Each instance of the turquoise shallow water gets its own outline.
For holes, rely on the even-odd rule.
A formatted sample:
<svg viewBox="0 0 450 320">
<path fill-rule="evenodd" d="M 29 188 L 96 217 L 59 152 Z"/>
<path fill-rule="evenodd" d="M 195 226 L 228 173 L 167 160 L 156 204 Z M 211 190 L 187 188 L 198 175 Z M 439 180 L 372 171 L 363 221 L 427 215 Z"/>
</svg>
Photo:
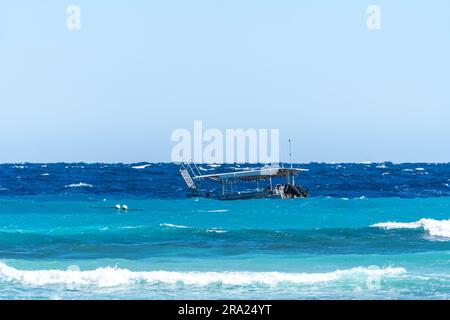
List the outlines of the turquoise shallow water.
<svg viewBox="0 0 450 320">
<path fill-rule="evenodd" d="M 373 198 L 317 197 L 293 200 L 258 200 L 223 202 L 203 199 L 129 199 L 123 196 L 67 201 L 49 196 L 4 197 L 0 201 L 0 299 L 43 299 L 115 298 L 124 299 L 184 298 L 332 299 L 450 299 L 450 213 L 450 198 Z M 126 212 L 113 209 L 115 203 L 125 203 L 131 208 Z"/>
</svg>

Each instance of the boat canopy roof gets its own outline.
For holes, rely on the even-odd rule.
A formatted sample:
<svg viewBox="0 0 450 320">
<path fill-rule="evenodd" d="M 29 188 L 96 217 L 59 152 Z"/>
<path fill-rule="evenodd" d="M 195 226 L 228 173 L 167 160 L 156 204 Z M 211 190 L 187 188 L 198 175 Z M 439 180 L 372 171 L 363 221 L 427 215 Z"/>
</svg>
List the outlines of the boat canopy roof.
<svg viewBox="0 0 450 320">
<path fill-rule="evenodd" d="M 304 170 L 293 168 L 268 167 L 268 168 L 257 169 L 244 171 L 240 171 L 225 173 L 214 174 L 204 175 L 195 176 L 194 179 L 198 180 L 205 179 L 211 179 L 217 181 L 222 181 L 230 179 L 251 180 L 260 180 L 267 179 L 273 177 L 280 177 L 290 175 L 297 175 Z"/>
</svg>

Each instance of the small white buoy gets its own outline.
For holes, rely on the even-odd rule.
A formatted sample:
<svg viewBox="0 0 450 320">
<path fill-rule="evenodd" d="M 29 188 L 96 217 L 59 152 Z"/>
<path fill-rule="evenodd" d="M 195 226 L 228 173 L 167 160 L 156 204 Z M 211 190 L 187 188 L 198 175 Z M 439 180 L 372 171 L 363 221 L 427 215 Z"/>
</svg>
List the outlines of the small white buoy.
<svg viewBox="0 0 450 320">
<path fill-rule="evenodd" d="M 115 207 L 115 208 L 120 210 L 121 209 L 121 205 L 120 204 L 116 204 Z"/>
<path fill-rule="evenodd" d="M 126 205 L 122 205 L 122 210 L 126 210 L 124 211 L 128 210 L 128 206 Z"/>
</svg>

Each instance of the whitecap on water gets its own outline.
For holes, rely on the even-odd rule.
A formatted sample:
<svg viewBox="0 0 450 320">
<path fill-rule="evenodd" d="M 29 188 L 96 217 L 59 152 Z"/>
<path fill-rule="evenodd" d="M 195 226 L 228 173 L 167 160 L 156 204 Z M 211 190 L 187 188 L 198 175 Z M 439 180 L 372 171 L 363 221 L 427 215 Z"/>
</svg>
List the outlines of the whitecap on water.
<svg viewBox="0 0 450 320">
<path fill-rule="evenodd" d="M 93 187 L 93 185 L 82 182 L 78 183 L 77 183 L 66 185 L 65 188 L 80 188 L 84 187 L 91 188 Z"/>
<path fill-rule="evenodd" d="M 422 228 L 432 236 L 441 237 L 450 239 L 450 220 L 438 220 L 424 218 L 414 222 L 388 222 L 378 223 L 371 226 L 372 227 L 376 227 L 386 229 L 415 229 Z"/>
<path fill-rule="evenodd" d="M 121 226 L 123 227 L 119 227 L 119 229 L 139 229 L 144 227 L 142 226 Z"/>
<path fill-rule="evenodd" d="M 178 225 L 169 223 L 164 223 L 160 224 L 161 227 L 178 228 L 183 229 L 187 229 L 192 227 L 182 225 Z"/>
<path fill-rule="evenodd" d="M 219 228 L 209 228 L 211 229 L 206 229 L 206 232 L 213 233 L 227 233 L 227 231 Z"/>
</svg>

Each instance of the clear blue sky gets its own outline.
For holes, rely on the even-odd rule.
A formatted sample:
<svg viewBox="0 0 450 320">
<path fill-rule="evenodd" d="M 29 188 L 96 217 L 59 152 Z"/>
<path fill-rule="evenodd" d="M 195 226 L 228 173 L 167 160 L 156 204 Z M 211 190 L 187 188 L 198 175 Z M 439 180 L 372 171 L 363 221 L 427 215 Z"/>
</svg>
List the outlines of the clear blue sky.
<svg viewBox="0 0 450 320">
<path fill-rule="evenodd" d="M 287 153 L 285 141 L 290 137 L 295 140 L 294 159 L 299 162 L 320 161 L 431 161 L 450 162 L 450 4 L 448 0 L 424 1 L 378 1 L 222 0 L 98 1 L 76 0 L 22 1 L 2 1 L 0 12 L 0 162 L 51 162 L 60 161 L 113 162 L 170 161 L 170 133 L 178 127 L 191 128 L 194 120 L 203 120 L 205 127 L 228 128 L 280 128 L 283 156 Z M 378 4 L 382 11 L 382 30 L 370 31 L 366 28 L 367 8 L 369 4 Z M 66 27 L 66 7 L 74 3 L 81 7 L 81 31 L 69 31 Z"/>
</svg>

